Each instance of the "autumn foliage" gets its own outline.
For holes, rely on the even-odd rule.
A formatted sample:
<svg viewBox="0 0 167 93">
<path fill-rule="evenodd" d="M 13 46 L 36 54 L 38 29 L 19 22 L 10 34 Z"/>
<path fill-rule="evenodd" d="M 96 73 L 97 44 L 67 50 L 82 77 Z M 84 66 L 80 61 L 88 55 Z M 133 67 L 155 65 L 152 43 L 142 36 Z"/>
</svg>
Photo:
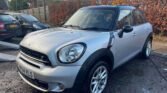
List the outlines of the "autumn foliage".
<svg viewBox="0 0 167 93">
<path fill-rule="evenodd" d="M 59 26 L 65 22 L 75 11 L 81 7 L 80 4 L 79 0 L 76 1 L 78 2 L 67 1 L 63 1 L 56 3 L 58 2 L 53 3 L 49 5 L 49 12 L 50 14 L 49 13 L 50 17 L 49 21 L 52 25 L 56 26 Z"/>
<path fill-rule="evenodd" d="M 167 36 L 167 1 L 165 0 L 132 0 L 130 1 L 126 1 L 125 4 L 137 6 L 139 6 L 138 8 L 143 11 L 144 11 L 145 15 L 146 15 L 147 19 L 151 24 L 152 22 L 152 24 L 154 28 L 154 32 L 157 34 L 159 34 Z"/>
<path fill-rule="evenodd" d="M 53 3 L 49 5 L 50 21 L 53 25 L 59 26 L 60 25 L 68 19 L 75 11 L 81 7 L 91 5 L 103 4 L 114 5 L 122 5 L 120 4 L 129 5 L 138 6 L 138 8 L 144 12 L 146 16 L 148 21 L 153 24 L 154 30 L 154 32 L 158 34 L 160 33 L 167 36 L 167 1 L 165 0 L 86 0 L 68 0 L 57 3 Z M 85 3 L 82 1 L 86 1 Z"/>
</svg>

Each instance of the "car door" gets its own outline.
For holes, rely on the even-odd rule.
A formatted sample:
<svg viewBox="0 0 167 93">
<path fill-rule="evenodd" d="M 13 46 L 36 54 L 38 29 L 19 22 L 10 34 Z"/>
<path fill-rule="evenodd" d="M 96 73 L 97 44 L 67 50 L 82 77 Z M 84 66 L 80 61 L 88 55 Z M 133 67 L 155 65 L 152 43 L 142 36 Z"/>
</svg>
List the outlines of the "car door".
<svg viewBox="0 0 167 93">
<path fill-rule="evenodd" d="M 133 24 L 134 34 L 136 35 L 135 38 L 136 42 L 139 42 L 135 44 L 137 45 L 136 46 L 137 52 L 140 52 L 142 49 L 144 44 L 147 37 L 150 32 L 149 31 L 149 27 L 150 27 L 148 22 L 147 22 L 142 14 L 139 10 L 135 10 L 132 12 L 133 16 Z"/>
<path fill-rule="evenodd" d="M 114 67 L 116 67 L 122 64 L 127 61 L 135 55 L 135 52 L 133 52 L 137 50 L 133 47 L 136 47 L 135 43 L 136 43 L 134 32 L 134 31 L 127 33 L 123 33 L 123 37 L 119 37 L 118 33 L 121 31 L 124 26 L 129 25 L 131 26 L 132 24 L 132 14 L 131 10 L 120 10 L 120 12 L 119 17 L 117 22 L 116 31 L 113 32 L 113 35 L 114 37 L 111 44 L 112 45 L 111 50 L 113 52 L 114 58 Z"/>
</svg>

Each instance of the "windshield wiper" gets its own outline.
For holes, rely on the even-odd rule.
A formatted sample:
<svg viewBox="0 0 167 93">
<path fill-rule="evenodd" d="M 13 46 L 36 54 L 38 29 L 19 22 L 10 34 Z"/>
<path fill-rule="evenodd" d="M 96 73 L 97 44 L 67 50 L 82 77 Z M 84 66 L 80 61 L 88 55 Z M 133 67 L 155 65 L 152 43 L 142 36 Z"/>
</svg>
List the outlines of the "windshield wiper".
<svg viewBox="0 0 167 93">
<path fill-rule="evenodd" d="M 73 27 L 81 29 L 81 27 L 76 25 L 63 25 L 64 28 L 71 27 Z"/>
<path fill-rule="evenodd" d="M 103 28 L 93 27 L 89 27 L 87 28 L 82 28 L 82 30 L 109 30 L 111 29 Z"/>
</svg>

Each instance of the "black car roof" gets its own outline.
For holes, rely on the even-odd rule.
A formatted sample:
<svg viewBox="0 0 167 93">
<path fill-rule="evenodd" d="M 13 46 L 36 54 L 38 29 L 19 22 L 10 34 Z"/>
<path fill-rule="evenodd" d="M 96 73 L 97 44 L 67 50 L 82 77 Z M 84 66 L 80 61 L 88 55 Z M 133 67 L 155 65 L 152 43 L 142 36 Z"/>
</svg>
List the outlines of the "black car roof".
<svg viewBox="0 0 167 93">
<path fill-rule="evenodd" d="M 80 8 L 83 9 L 111 9 L 116 8 L 120 10 L 124 10 L 122 9 L 129 10 L 133 10 L 137 8 L 133 6 L 123 5 L 119 5 L 115 6 L 111 5 L 97 5 L 95 6 L 91 6 Z"/>
<path fill-rule="evenodd" d="M 133 10 L 137 8 L 133 6 L 121 5 L 116 6 L 121 9 Z"/>
</svg>

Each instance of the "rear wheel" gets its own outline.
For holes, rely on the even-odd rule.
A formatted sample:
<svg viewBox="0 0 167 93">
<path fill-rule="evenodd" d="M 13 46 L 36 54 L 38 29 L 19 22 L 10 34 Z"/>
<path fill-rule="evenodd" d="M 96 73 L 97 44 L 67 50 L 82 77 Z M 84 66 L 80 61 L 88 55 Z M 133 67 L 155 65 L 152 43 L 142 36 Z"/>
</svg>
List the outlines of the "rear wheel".
<svg viewBox="0 0 167 93">
<path fill-rule="evenodd" d="M 150 38 L 149 40 L 147 40 L 145 44 L 141 54 L 142 54 L 142 57 L 146 59 L 149 58 L 152 50 L 152 42 Z"/>
</svg>

